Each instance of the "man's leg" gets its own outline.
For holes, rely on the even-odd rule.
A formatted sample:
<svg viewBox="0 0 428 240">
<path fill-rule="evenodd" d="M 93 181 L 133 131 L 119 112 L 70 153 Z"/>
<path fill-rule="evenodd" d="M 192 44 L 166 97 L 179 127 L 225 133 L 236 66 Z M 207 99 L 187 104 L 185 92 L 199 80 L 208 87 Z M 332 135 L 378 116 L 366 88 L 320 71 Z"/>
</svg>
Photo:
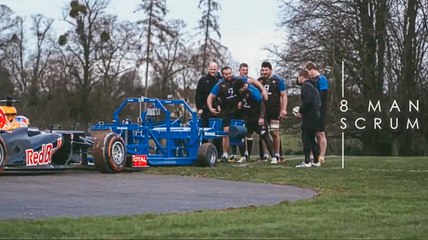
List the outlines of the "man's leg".
<svg viewBox="0 0 428 240">
<path fill-rule="evenodd" d="M 296 166 L 296 168 L 309 168 L 313 165 L 312 164 L 310 160 L 310 155 L 311 147 L 310 140 L 311 142 L 311 137 L 307 128 L 302 128 L 301 137 L 303 145 L 304 159 L 304 161 Z"/>
<path fill-rule="evenodd" d="M 251 156 L 252 152 L 253 139 L 253 135 L 252 137 L 253 134 L 250 134 L 246 136 L 246 150 L 245 154 L 249 156 L 247 157 Z"/>
<path fill-rule="evenodd" d="M 237 158 L 237 145 L 233 144 L 232 144 L 229 146 L 231 150 L 231 160 L 236 160 Z"/>
<path fill-rule="evenodd" d="M 327 145 L 327 141 L 325 133 L 325 123 L 326 121 L 325 116 L 326 114 L 322 112 L 321 113 L 321 117 L 318 130 L 316 134 L 316 138 L 318 143 L 319 149 L 319 160 L 321 164 L 324 163 L 325 163 L 325 156 Z"/>
<path fill-rule="evenodd" d="M 271 130 L 271 134 L 273 139 L 273 151 L 274 155 L 272 157 L 271 163 L 273 164 L 277 164 L 280 158 L 279 150 L 280 148 L 280 144 L 279 125 L 279 120 L 271 120 L 270 123 Z"/>
<path fill-rule="evenodd" d="M 321 166 L 320 162 L 319 161 L 319 149 L 318 144 L 315 139 L 316 137 L 316 133 L 317 133 L 315 129 L 312 129 L 308 131 L 308 140 L 310 145 L 311 151 L 313 154 L 313 163 L 312 165 L 317 167 Z"/>
<path fill-rule="evenodd" d="M 270 132 L 269 128 L 266 123 L 263 125 L 259 126 L 260 128 L 260 137 L 263 141 L 262 140 L 263 151 L 263 155 L 264 153 L 262 160 L 264 161 L 268 161 L 269 154 L 272 156 L 274 156 L 274 145 L 271 133 Z"/>
<path fill-rule="evenodd" d="M 229 137 L 228 135 L 224 135 L 222 139 L 222 144 L 223 152 L 221 160 L 224 161 L 228 161 L 228 156 L 229 146 L 230 144 Z M 229 126 L 225 127 L 223 127 L 223 131 L 226 133 L 230 132 L 229 131 Z"/>
<path fill-rule="evenodd" d="M 248 147 L 248 136 L 251 136 L 251 134 L 249 135 L 247 134 L 244 139 L 244 143 L 243 146 L 240 146 L 241 156 L 239 160 L 238 159 L 238 163 L 243 163 L 249 161 L 248 152 L 249 152 Z"/>
<path fill-rule="evenodd" d="M 316 135 L 317 141 L 319 145 L 319 159 L 320 163 L 325 163 L 325 159 L 324 159 L 326 151 L 327 145 L 327 141 L 324 130 L 320 132 L 317 132 Z"/>
</svg>

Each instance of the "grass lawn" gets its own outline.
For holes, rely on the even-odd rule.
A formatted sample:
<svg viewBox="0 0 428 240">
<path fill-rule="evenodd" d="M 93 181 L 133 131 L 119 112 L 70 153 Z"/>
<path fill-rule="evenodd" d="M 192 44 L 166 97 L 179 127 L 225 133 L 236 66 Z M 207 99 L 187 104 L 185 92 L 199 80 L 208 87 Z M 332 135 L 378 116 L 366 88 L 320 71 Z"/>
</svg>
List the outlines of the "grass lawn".
<svg viewBox="0 0 428 240">
<path fill-rule="evenodd" d="M 222 164 L 215 168 L 179 167 L 165 167 L 151 168 L 138 174 L 169 174 L 206 177 L 264 183 L 287 184 L 311 188 L 318 190 L 320 194 L 317 198 L 291 203 L 284 202 L 274 206 L 256 208 L 252 207 L 214 211 L 207 211 L 176 214 L 152 214 L 123 217 L 98 217 L 71 219 L 57 218 L 53 219 L 0 221 L 0 238 L 83 238 L 87 239 L 102 238 L 114 239 L 145 238 L 280 238 L 385 238 L 427 239 L 428 234 L 428 186 L 428 157 L 347 157 L 345 169 L 341 169 L 341 159 L 337 157 L 329 157 L 326 164 L 318 169 L 294 169 L 301 159 L 290 160 L 286 163 L 274 166 L 264 163 L 252 163 L 245 166 L 234 164 Z"/>
</svg>

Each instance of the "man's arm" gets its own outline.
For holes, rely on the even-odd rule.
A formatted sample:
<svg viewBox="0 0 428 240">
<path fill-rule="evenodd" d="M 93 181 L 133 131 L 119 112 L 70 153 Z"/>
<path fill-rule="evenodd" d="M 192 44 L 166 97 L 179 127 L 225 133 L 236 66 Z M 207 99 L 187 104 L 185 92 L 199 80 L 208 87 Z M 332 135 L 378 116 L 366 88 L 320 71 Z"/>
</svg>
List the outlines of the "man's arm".
<svg viewBox="0 0 428 240">
<path fill-rule="evenodd" d="M 281 118 L 285 118 L 287 114 L 288 97 L 287 94 L 285 80 L 281 78 L 280 79 L 279 85 L 280 95 L 280 116 Z"/>
<path fill-rule="evenodd" d="M 254 79 L 250 77 L 248 77 L 248 83 L 255 85 L 256 87 L 260 89 L 263 96 L 264 100 L 267 100 L 268 99 L 268 95 L 267 92 L 261 83 L 255 79 Z"/>
<path fill-rule="evenodd" d="M 259 125 L 260 126 L 265 124 L 264 117 L 265 119 L 266 109 L 265 101 L 261 101 L 260 110 L 260 114 L 258 123 Z"/>
<path fill-rule="evenodd" d="M 280 96 L 280 110 L 281 108 L 280 117 L 284 119 L 287 114 L 287 109 L 288 99 L 287 92 L 285 91 L 281 91 Z"/>
<path fill-rule="evenodd" d="M 220 113 L 216 110 L 218 109 L 213 108 L 213 102 L 216 97 L 214 94 L 210 93 L 206 101 L 207 102 L 207 106 L 210 112 L 214 115 L 218 115 Z"/>
</svg>

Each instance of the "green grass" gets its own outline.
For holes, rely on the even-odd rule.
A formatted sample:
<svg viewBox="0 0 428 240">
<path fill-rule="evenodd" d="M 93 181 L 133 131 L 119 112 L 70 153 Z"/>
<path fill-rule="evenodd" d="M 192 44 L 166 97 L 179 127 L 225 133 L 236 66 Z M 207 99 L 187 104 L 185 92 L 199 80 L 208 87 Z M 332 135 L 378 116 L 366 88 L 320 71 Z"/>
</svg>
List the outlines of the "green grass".
<svg viewBox="0 0 428 240">
<path fill-rule="evenodd" d="M 428 157 L 408 157 L 404 158 L 382 157 L 347 157 L 345 169 L 341 169 L 340 157 L 330 157 L 327 164 L 318 169 L 295 169 L 294 166 L 301 160 L 292 160 L 274 167 L 266 163 L 252 163 L 245 167 L 232 164 L 222 164 L 215 168 L 177 167 L 151 168 L 139 174 L 169 174 L 206 177 L 277 184 L 288 184 L 311 188 L 321 192 L 317 198 L 290 203 L 285 202 L 274 206 L 184 213 L 178 214 L 150 214 L 138 216 L 116 217 L 97 217 L 73 219 L 57 218 L 53 219 L 0 221 L 0 238 L 106 238 L 110 239 L 125 238 L 273 238 L 391 238 L 419 239 L 428 237 L 428 200 Z"/>
</svg>

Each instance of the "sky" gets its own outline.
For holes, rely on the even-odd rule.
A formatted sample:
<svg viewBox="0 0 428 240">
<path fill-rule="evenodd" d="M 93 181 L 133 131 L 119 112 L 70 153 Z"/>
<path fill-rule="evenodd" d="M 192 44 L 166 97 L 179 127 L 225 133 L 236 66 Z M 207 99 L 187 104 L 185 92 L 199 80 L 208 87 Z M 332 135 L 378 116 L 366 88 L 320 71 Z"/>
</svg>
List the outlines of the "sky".
<svg viewBox="0 0 428 240">
<path fill-rule="evenodd" d="M 217 12 L 220 27 L 221 37 L 220 41 L 224 45 L 228 47 L 234 59 L 239 62 L 245 62 L 249 64 L 250 70 L 249 75 L 256 77 L 260 69 L 260 65 L 263 60 L 269 59 L 269 53 L 261 49 L 282 40 L 283 35 L 277 26 L 279 22 L 278 15 L 279 11 L 276 0 L 217 0 L 221 6 L 221 10 Z M 40 13 L 55 20 L 55 26 L 58 34 L 62 32 L 61 28 L 65 28 L 65 24 L 62 20 L 62 16 L 63 8 L 69 4 L 70 0 L 0 0 L 0 4 L 4 4 L 10 7 L 18 16 L 27 16 Z M 168 19 L 181 19 L 186 22 L 189 30 L 194 29 L 201 16 L 202 12 L 198 7 L 199 0 L 167 0 L 167 7 L 169 11 L 166 17 Z M 122 20 L 127 20 L 134 21 L 141 18 L 142 12 L 134 12 L 141 0 L 111 0 L 107 12 L 116 15 Z"/>
</svg>

